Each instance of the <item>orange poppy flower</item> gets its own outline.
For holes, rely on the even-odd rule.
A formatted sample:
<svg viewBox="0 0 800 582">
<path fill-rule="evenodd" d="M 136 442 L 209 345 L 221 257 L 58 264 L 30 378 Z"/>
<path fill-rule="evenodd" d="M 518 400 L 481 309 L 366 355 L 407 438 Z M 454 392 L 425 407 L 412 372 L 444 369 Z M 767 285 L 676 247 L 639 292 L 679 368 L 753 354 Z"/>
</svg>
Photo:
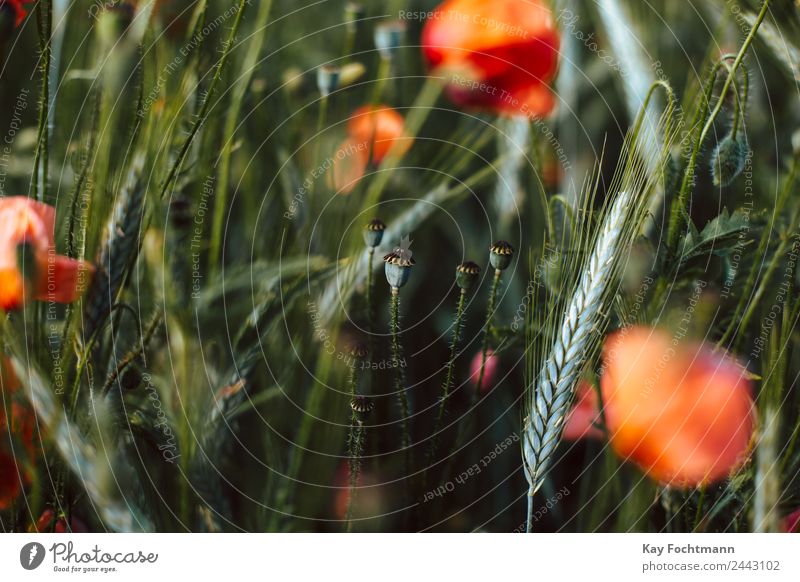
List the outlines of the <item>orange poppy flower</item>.
<svg viewBox="0 0 800 582">
<path fill-rule="evenodd" d="M 0 308 L 7 311 L 21 308 L 31 299 L 67 303 L 77 300 L 94 269 L 90 264 L 56 254 L 54 237 L 55 219 L 55 209 L 51 206 L 37 202 L 25 197 L 10 197 L 0 199 Z"/>
<path fill-rule="evenodd" d="M 404 118 L 397 110 L 384 105 L 375 107 L 364 106 L 356 110 L 351 116 L 347 125 L 347 130 L 351 139 L 356 143 L 367 145 L 367 150 L 372 149 L 372 162 L 376 165 L 380 164 L 394 146 L 398 148 L 398 154 L 403 155 L 411 146 L 413 140 L 405 136 Z"/>
<path fill-rule="evenodd" d="M 604 373 L 600 376 L 605 416 L 611 444 L 618 455 L 635 463 L 654 479 L 673 486 L 692 487 L 724 478 L 746 461 L 755 424 L 755 417 L 750 384 L 745 371 L 736 361 L 704 344 L 678 343 L 665 331 L 639 326 L 617 332 L 608 338 L 604 347 Z"/>
<path fill-rule="evenodd" d="M 19 26 L 27 15 L 24 5 L 33 2 L 33 0 L 0 0 L 0 12 L 9 10 L 13 13 L 15 21 L 14 24 L 15 27 Z"/>
<path fill-rule="evenodd" d="M 333 160 L 332 185 L 340 194 L 349 194 L 365 174 L 370 162 L 374 165 L 379 165 L 394 147 L 400 156 L 404 155 L 413 144 L 413 139 L 405 135 L 405 124 L 402 115 L 394 109 L 384 105 L 374 107 L 368 105 L 358 108 L 350 117 L 347 124 L 348 137 L 338 147 Z"/>
<path fill-rule="evenodd" d="M 550 113 L 554 107 L 555 101 L 548 84 L 555 76 L 558 64 L 560 39 L 551 10 L 543 0 L 448 0 L 438 7 L 423 29 L 422 42 L 424 54 L 431 66 L 442 69 L 449 77 L 448 94 L 456 104 L 487 109 L 503 114 L 541 117 Z"/>
</svg>

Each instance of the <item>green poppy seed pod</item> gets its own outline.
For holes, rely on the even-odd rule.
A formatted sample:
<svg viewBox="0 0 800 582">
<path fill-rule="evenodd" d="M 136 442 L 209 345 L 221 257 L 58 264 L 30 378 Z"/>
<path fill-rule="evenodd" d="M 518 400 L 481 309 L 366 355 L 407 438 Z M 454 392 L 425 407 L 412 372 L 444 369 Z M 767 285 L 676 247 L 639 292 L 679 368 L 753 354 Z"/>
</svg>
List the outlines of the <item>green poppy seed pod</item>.
<svg viewBox="0 0 800 582">
<path fill-rule="evenodd" d="M 350 406 L 353 411 L 363 420 L 375 407 L 373 400 L 365 396 L 361 396 L 360 395 L 351 399 Z"/>
<path fill-rule="evenodd" d="M 341 70 L 339 67 L 325 65 L 319 67 L 317 70 L 317 83 L 318 89 L 322 96 L 326 97 L 340 86 Z"/>
<path fill-rule="evenodd" d="M 745 161 L 748 154 L 748 146 L 746 140 L 742 139 L 734 138 L 729 135 L 719 142 L 713 153 L 711 163 L 711 172 L 714 185 L 728 186 L 744 169 Z"/>
<path fill-rule="evenodd" d="M 480 272 L 480 267 L 473 262 L 467 261 L 457 266 L 456 273 L 456 282 L 459 288 L 464 290 L 468 290 L 472 288 L 478 280 Z"/>
<path fill-rule="evenodd" d="M 399 289 L 406 284 L 410 276 L 411 267 L 416 263 L 414 259 L 399 251 L 395 250 L 384 257 L 386 278 L 390 286 L 394 289 Z"/>
<path fill-rule="evenodd" d="M 406 25 L 403 21 L 391 20 L 380 24 L 376 26 L 374 36 L 374 43 L 382 58 L 388 60 L 393 58 L 394 54 L 403 43 L 406 30 Z"/>
<path fill-rule="evenodd" d="M 503 240 L 499 240 L 490 247 L 490 264 L 497 270 L 505 270 L 510 264 L 513 256 L 514 250 L 511 244 Z"/>
<path fill-rule="evenodd" d="M 348 32 L 353 33 L 357 31 L 359 21 L 363 19 L 366 13 L 364 6 L 356 2 L 349 2 L 345 5 L 344 12 L 344 20 L 346 24 Z"/>
<path fill-rule="evenodd" d="M 379 246 L 383 238 L 386 226 L 380 219 L 375 218 L 365 225 L 363 233 L 365 243 L 368 247 L 373 248 Z"/>
<path fill-rule="evenodd" d="M 349 351 L 349 355 L 353 358 L 357 359 L 362 360 L 366 358 L 368 354 L 368 348 L 364 343 L 360 342 L 354 342 L 350 347 Z"/>
</svg>

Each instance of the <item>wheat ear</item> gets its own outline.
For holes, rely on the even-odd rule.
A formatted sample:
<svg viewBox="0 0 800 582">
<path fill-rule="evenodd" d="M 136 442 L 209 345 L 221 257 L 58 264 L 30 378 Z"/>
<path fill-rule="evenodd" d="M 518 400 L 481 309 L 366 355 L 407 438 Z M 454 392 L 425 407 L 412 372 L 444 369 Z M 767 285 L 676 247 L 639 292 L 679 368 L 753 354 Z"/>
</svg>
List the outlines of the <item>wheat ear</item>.
<svg viewBox="0 0 800 582">
<path fill-rule="evenodd" d="M 606 219 L 584 272 L 568 306 L 565 317 L 548 358 L 544 362 L 538 376 L 537 386 L 534 392 L 531 412 L 526 423 L 524 438 L 524 458 L 530 497 L 540 488 L 550 464 L 552 455 L 559 440 L 564 419 L 576 384 L 586 361 L 586 356 L 601 321 L 604 303 L 611 282 L 622 236 L 625 230 L 631 199 L 630 193 L 624 192 L 619 195 Z"/>
</svg>

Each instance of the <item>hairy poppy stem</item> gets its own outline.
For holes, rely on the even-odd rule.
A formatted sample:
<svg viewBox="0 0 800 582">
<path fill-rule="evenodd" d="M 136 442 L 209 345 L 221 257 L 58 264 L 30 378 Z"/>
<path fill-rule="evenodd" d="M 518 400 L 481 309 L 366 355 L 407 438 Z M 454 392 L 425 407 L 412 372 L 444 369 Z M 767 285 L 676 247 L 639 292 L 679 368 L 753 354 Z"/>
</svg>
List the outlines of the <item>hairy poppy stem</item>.
<svg viewBox="0 0 800 582">
<path fill-rule="evenodd" d="M 480 369 L 478 379 L 475 385 L 475 390 L 472 397 L 472 406 L 476 403 L 479 397 L 483 384 L 489 345 L 489 337 L 495 309 L 496 299 L 502 272 L 500 269 L 495 269 L 495 272 L 489 298 L 483 341 L 482 345 Z"/>
<path fill-rule="evenodd" d="M 391 344 L 392 352 L 392 362 L 395 372 L 394 390 L 397 394 L 402 416 L 402 446 L 404 451 L 406 476 L 411 473 L 411 440 L 409 424 L 410 408 L 405 385 L 405 375 L 401 366 L 401 348 L 399 340 L 399 288 L 393 287 L 391 292 L 390 321 L 392 340 Z"/>
<path fill-rule="evenodd" d="M 438 440 L 438 435 L 446 412 L 447 402 L 450 396 L 450 392 L 453 382 L 455 363 L 458 346 L 460 342 L 466 301 L 466 289 L 462 288 L 460 291 L 451 341 L 450 346 L 450 356 L 447 365 L 447 370 L 445 380 L 442 386 L 442 393 L 438 410 L 434 425 L 423 476 L 423 489 L 426 488 L 428 471 L 434 457 Z"/>
</svg>

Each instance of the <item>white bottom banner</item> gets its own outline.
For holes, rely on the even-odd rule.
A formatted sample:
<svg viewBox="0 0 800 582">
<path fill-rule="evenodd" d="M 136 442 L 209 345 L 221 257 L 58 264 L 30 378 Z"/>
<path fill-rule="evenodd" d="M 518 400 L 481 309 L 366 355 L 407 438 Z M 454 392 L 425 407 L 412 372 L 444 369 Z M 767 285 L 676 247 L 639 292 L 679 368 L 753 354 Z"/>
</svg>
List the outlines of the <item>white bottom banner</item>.
<svg viewBox="0 0 800 582">
<path fill-rule="evenodd" d="M 267 580 L 279 575 L 282 580 L 307 579 L 318 576 L 326 582 L 364 580 L 367 576 L 382 581 L 408 581 L 412 575 L 425 582 L 434 578 L 489 581 L 498 579 L 579 580 L 581 575 L 593 580 L 685 580 L 756 581 L 800 580 L 800 535 L 786 534 L 461 534 L 84 534 L 80 535 L 34 534 L 8 534 L 0 536 L 0 578 L 4 581 L 84 579 L 117 581 L 168 580 L 167 576 L 191 576 L 196 580 L 224 580 L 239 575 Z"/>
</svg>

